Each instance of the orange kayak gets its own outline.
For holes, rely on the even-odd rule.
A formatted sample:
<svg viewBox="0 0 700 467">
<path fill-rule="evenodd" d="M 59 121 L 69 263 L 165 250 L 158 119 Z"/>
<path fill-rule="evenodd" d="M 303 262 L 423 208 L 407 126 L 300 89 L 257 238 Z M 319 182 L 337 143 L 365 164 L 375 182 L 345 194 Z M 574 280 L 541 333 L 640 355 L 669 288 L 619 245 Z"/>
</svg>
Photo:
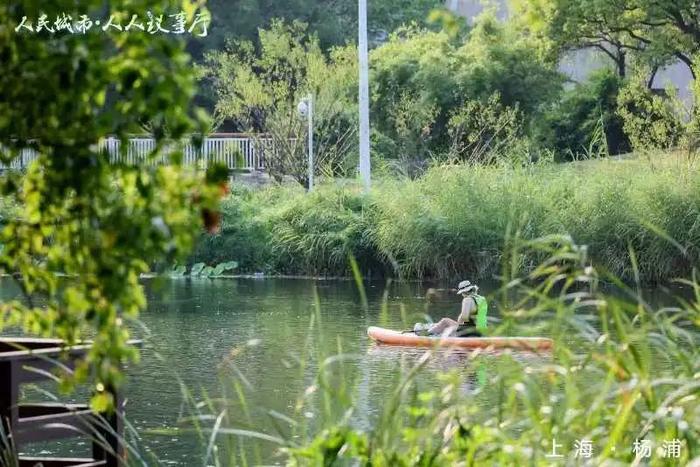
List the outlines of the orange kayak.
<svg viewBox="0 0 700 467">
<path fill-rule="evenodd" d="M 483 348 L 490 348 L 499 349 L 506 348 L 540 351 L 551 350 L 553 343 L 552 339 L 539 337 L 443 337 L 419 336 L 411 332 L 405 333 L 373 326 L 368 328 L 367 333 L 370 338 L 376 342 L 382 344 L 419 347 L 451 347 L 472 349 Z"/>
</svg>

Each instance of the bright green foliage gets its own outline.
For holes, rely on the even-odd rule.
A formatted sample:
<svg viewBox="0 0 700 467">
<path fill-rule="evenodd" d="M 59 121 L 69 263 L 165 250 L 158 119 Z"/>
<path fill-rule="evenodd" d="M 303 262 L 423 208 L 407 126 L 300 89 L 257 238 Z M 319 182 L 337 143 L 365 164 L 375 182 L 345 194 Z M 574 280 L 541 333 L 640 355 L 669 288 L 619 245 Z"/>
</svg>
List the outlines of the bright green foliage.
<svg viewBox="0 0 700 467">
<path fill-rule="evenodd" d="M 210 263 L 234 259 L 239 261 L 241 272 L 256 272 L 317 275 L 345 275 L 349 273 L 347 258 L 352 255 L 366 274 L 380 274 L 386 271 L 387 265 L 377 252 L 372 237 L 372 210 L 360 187 L 321 185 L 309 194 L 299 187 L 289 186 L 273 187 L 260 191 L 242 191 L 222 203 L 222 229 L 220 234 L 213 236 L 206 235 L 201 238 L 193 256 L 194 260 Z"/>
<path fill-rule="evenodd" d="M 212 22 L 208 36 L 202 38 L 194 37 L 189 40 L 187 49 L 198 62 L 209 53 L 224 51 L 228 42 L 232 40 L 252 42 L 259 51 L 259 29 L 271 29 L 275 21 L 282 19 L 289 22 L 298 21 L 308 24 L 308 32 L 316 37 L 323 51 L 328 53 L 333 47 L 355 44 L 357 40 L 357 26 L 358 6 L 356 1 L 334 0 L 207 0 L 207 8 L 211 11 Z M 430 13 L 444 4 L 441 0 L 382 0 L 368 2 L 368 26 L 371 45 L 382 39 L 401 25 L 415 22 L 424 27 L 434 24 L 429 20 Z M 209 87 L 199 87 L 198 98 L 209 109 L 214 109 L 217 99 L 216 92 Z M 245 126 L 238 129 L 244 131 Z"/>
<path fill-rule="evenodd" d="M 700 147 L 700 81 L 695 80 L 692 84 L 693 105 L 687 119 L 684 138 L 682 142 L 682 146 L 691 156 L 697 153 L 697 152 Z"/>
<path fill-rule="evenodd" d="M 9 220 L 18 215 L 19 211 L 17 206 L 11 198 L 5 197 L 0 197 L 0 226 L 5 225 Z"/>
<path fill-rule="evenodd" d="M 413 28 L 396 31 L 387 43 L 374 50 L 371 55 L 371 112 L 374 148 L 380 155 L 409 163 L 424 161 L 440 144 L 441 135 L 443 139 L 448 109 L 455 107 L 456 84 L 453 78 L 455 65 L 454 56 L 455 45 L 446 33 L 421 31 Z"/>
<path fill-rule="evenodd" d="M 390 170 L 390 173 L 407 176 L 412 178 L 420 174 L 425 170 L 433 155 L 437 145 L 435 125 L 441 109 L 436 104 L 427 102 L 407 92 L 402 92 L 388 115 L 388 119 L 378 126 L 389 130 L 389 135 L 372 127 L 372 146 L 381 157 L 378 164 L 386 164 Z"/>
<path fill-rule="evenodd" d="M 307 120 L 297 114 L 297 104 L 310 93 L 314 104 L 315 167 L 317 172 L 332 175 L 345 173 L 347 158 L 355 148 L 356 122 L 356 85 L 357 81 L 356 50 L 350 46 L 333 49 L 328 57 L 323 52 L 316 37 L 307 35 L 305 24 L 296 22 L 289 25 L 276 20 L 269 29 L 259 31 L 260 50 L 256 50 L 251 42 L 233 42 L 226 51 L 213 53 L 208 56 L 206 73 L 212 80 L 218 96 L 216 114 L 219 120 L 230 119 L 249 131 L 263 133 L 271 138 L 276 150 L 266 152 L 265 168 L 271 175 L 280 181 L 285 176 L 291 176 L 304 185 L 308 179 L 306 148 Z M 261 136 L 259 143 L 262 151 L 267 141 Z"/>
<path fill-rule="evenodd" d="M 670 157 L 667 163 L 656 166 L 636 161 L 602 160 L 568 166 L 543 166 L 520 169 L 447 166 L 433 169 L 415 184 L 399 183 L 390 184 L 379 191 L 376 203 L 379 210 L 375 237 L 378 250 L 397 261 L 400 272 L 409 277 L 426 275 L 442 277 L 487 276 L 497 272 L 503 252 L 507 250 L 507 232 L 516 232 L 525 240 L 551 234 L 568 234 L 577 242 L 589 246 L 596 265 L 628 279 L 634 276 L 628 253 L 630 247 L 637 253 L 640 276 L 647 280 L 666 280 L 687 273 L 700 259 L 700 231 L 695 221 L 700 216 L 698 168 L 681 163 L 677 166 Z M 533 258 L 523 258 L 523 265 L 532 262 Z"/>
<path fill-rule="evenodd" d="M 277 201 L 258 197 L 249 190 L 234 187 L 232 196 L 222 201 L 221 205 L 223 217 L 220 232 L 215 235 L 204 234 L 200 238 L 190 260 L 194 262 L 205 262 L 211 264 L 226 262 L 232 260 L 238 261 L 240 270 L 246 272 L 266 272 L 270 270 L 274 261 L 274 255 L 269 247 L 270 233 L 256 215 L 261 202 Z"/>
<path fill-rule="evenodd" d="M 670 100 L 649 90 L 639 79 L 633 79 L 620 92 L 618 99 L 618 112 L 623 121 L 623 127 L 631 142 L 633 148 L 638 151 L 668 149 L 676 146 L 683 136 L 684 126 Z"/>
<path fill-rule="evenodd" d="M 270 231 L 270 247 L 277 261 L 277 267 L 286 272 L 305 271 L 313 275 L 323 274 L 327 275 L 346 274 L 348 270 L 348 256 L 352 255 L 364 269 L 370 271 L 380 267 L 370 235 L 372 222 L 366 206 L 365 196 L 360 188 L 356 186 L 338 188 L 330 187 L 320 187 L 309 195 L 299 196 L 303 193 L 297 189 L 283 188 L 274 193 L 269 193 L 270 199 L 278 200 L 259 217 Z M 296 200 L 292 203 L 284 202 L 292 199 Z"/>
<path fill-rule="evenodd" d="M 547 105 L 558 98 L 564 78 L 553 65 L 542 60 L 534 49 L 529 37 L 522 35 L 509 24 L 503 24 L 488 14 L 482 14 L 471 32 L 467 41 L 461 45 L 455 58 L 465 65 L 458 72 L 457 80 L 466 91 L 469 97 L 487 99 L 495 92 L 499 92 L 502 104 L 511 107 L 517 106 L 524 114 L 528 123 Z"/>
<path fill-rule="evenodd" d="M 127 325 L 146 304 L 139 278 L 155 260 L 173 261 L 187 252 L 202 225 L 200 209 L 213 212 L 220 193 L 220 179 L 180 168 L 178 152 L 166 157 L 171 165 L 156 167 L 110 164 L 108 154 L 95 150 L 99 140 L 110 133 L 123 140 L 146 124 L 161 143 L 152 156 L 161 155 L 164 137 L 179 139 L 194 128 L 187 110 L 195 89 L 183 43 L 170 37 L 134 32 L 128 34 L 104 32 L 96 26 L 86 34 L 14 32 L 15 27 L 24 15 L 35 20 L 43 12 L 51 19 L 64 12 L 76 19 L 83 14 L 101 18 L 105 12 L 101 1 L 56 1 L 40 6 L 29 0 L 3 3 L 0 8 L 0 54 L 3 69 L 0 75 L 0 158 L 7 163 L 24 147 L 34 147 L 41 155 L 24 176 L 12 173 L 2 179 L 2 192 L 16 202 L 18 211 L 5 221 L 0 240 L 4 247 L 0 261 L 3 271 L 14 275 L 24 295 L 24 300 L 1 303 L 0 328 L 19 324 L 28 333 L 63 338 L 70 344 L 89 337 L 95 343 L 72 377 L 64 375 L 67 384 L 89 380 L 97 386 L 92 405 L 99 410 L 111 405 L 110 395 L 100 392 L 121 382 L 120 366 L 138 356 L 135 349 L 127 344 L 130 335 Z M 170 14 L 185 10 L 191 19 L 195 12 L 190 3 L 127 0 L 110 2 L 109 12 L 124 23 L 134 13 Z"/>
<path fill-rule="evenodd" d="M 476 100 L 467 102 L 464 106 L 453 113 L 448 123 L 448 133 L 451 139 L 451 145 L 449 155 L 453 161 L 466 161 L 474 163 L 491 162 L 505 157 L 513 152 L 514 146 L 522 143 L 524 139 L 521 116 L 517 108 L 504 107 L 500 102 L 500 95 L 496 93 L 485 102 Z"/>
<path fill-rule="evenodd" d="M 559 58 L 561 43 L 552 31 L 555 20 L 558 16 L 558 12 L 556 0 L 509 0 L 507 3 L 510 14 L 509 20 L 515 29 L 527 34 L 532 45 L 542 59 L 553 62 L 557 62 Z"/>
<path fill-rule="evenodd" d="M 553 66 L 542 61 L 526 39 L 488 15 L 482 15 L 464 42 L 443 32 L 431 32 L 412 28 L 402 29 L 393 34 L 388 42 L 374 50 L 371 56 L 372 78 L 372 116 L 377 152 L 389 158 L 414 157 L 425 160 L 428 156 L 447 153 L 450 143 L 448 131 L 450 118 L 470 101 L 479 101 L 485 104 L 497 92 L 504 107 L 520 109 L 524 126 L 530 125 L 545 106 L 554 100 L 561 88 L 562 78 Z M 405 118 L 405 114 L 414 115 L 412 120 Z"/>
<path fill-rule="evenodd" d="M 578 84 L 563 95 L 561 100 L 547 115 L 547 128 L 551 133 L 552 145 L 562 159 L 572 159 L 600 152 L 613 155 L 629 152 L 630 142 L 623 130 L 623 120 L 618 114 L 618 98 L 623 82 L 612 70 L 605 69 L 591 75 L 588 81 Z M 596 134 L 602 125 L 604 141 L 599 142 L 595 141 Z M 597 147 L 601 142 L 603 147 Z"/>
<path fill-rule="evenodd" d="M 238 263 L 234 261 L 229 261 L 224 263 L 220 263 L 214 266 L 209 266 L 204 263 L 196 263 L 192 265 L 189 274 L 187 274 L 187 268 L 181 265 L 174 267 L 170 273 L 170 277 L 176 278 L 181 277 L 190 277 L 213 278 L 222 277 L 227 272 L 232 271 L 238 267 Z"/>
</svg>

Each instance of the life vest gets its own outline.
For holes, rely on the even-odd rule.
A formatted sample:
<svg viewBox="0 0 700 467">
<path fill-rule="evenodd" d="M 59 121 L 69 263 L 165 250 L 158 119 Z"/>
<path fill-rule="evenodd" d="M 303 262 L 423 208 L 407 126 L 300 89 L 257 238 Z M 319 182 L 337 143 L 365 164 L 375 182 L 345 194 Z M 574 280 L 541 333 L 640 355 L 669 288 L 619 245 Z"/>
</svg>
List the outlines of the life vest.
<svg viewBox="0 0 700 467">
<path fill-rule="evenodd" d="M 477 294 L 471 295 L 474 300 L 477 307 L 476 320 L 476 327 L 479 332 L 486 330 L 487 326 L 487 320 L 488 304 L 486 298 Z"/>
</svg>

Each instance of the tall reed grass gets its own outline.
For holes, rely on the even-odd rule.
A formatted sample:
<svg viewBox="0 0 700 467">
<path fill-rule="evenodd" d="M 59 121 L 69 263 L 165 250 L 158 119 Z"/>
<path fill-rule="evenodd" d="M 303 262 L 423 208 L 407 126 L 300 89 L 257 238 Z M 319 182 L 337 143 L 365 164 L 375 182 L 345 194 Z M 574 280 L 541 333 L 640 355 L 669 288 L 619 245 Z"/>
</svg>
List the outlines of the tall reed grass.
<svg viewBox="0 0 700 467">
<path fill-rule="evenodd" d="M 238 260 L 244 272 L 259 272 L 316 275 L 348 275 L 347 255 L 354 255 L 364 275 L 394 275 L 406 278 L 455 278 L 465 276 L 488 276 L 497 273 L 510 234 L 517 232 L 521 238 L 532 239 L 551 234 L 570 235 L 577 243 L 589 246 L 596 266 L 628 281 L 637 273 L 646 282 L 662 281 L 687 274 L 700 259 L 700 169 L 692 162 L 674 154 L 650 160 L 601 159 L 567 164 L 546 164 L 523 167 L 446 166 L 434 167 L 418 180 L 398 179 L 378 180 L 368 196 L 356 185 L 324 184 L 308 196 L 300 187 L 274 186 L 257 192 L 238 188 L 224 206 L 224 233 L 203 239 L 194 258 L 198 261 Z M 630 247 L 637 253 L 636 271 L 628 256 Z M 539 258 L 524 256 L 523 265 L 534 264 Z"/>
</svg>

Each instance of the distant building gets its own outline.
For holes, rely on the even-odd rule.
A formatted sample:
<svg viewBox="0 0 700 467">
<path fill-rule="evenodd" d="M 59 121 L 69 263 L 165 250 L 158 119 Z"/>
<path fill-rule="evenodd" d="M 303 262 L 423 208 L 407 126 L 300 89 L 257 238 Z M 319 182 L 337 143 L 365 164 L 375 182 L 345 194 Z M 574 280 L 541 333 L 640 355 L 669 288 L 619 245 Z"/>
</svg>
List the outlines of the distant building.
<svg viewBox="0 0 700 467">
<path fill-rule="evenodd" d="M 594 70 L 611 65 L 609 60 L 599 52 L 592 49 L 587 49 L 568 54 L 560 63 L 560 71 L 576 82 L 581 82 Z M 659 88 L 663 89 L 672 86 L 677 90 L 680 97 L 686 102 L 690 102 L 691 95 L 692 74 L 686 65 L 680 62 L 660 70 L 656 75 L 652 84 L 652 88 Z M 486 7 L 484 0 L 446 0 L 447 8 L 470 21 L 480 14 Z M 495 0 L 492 4 L 497 7 L 496 16 L 503 21 L 509 14 L 506 0 Z"/>
</svg>

